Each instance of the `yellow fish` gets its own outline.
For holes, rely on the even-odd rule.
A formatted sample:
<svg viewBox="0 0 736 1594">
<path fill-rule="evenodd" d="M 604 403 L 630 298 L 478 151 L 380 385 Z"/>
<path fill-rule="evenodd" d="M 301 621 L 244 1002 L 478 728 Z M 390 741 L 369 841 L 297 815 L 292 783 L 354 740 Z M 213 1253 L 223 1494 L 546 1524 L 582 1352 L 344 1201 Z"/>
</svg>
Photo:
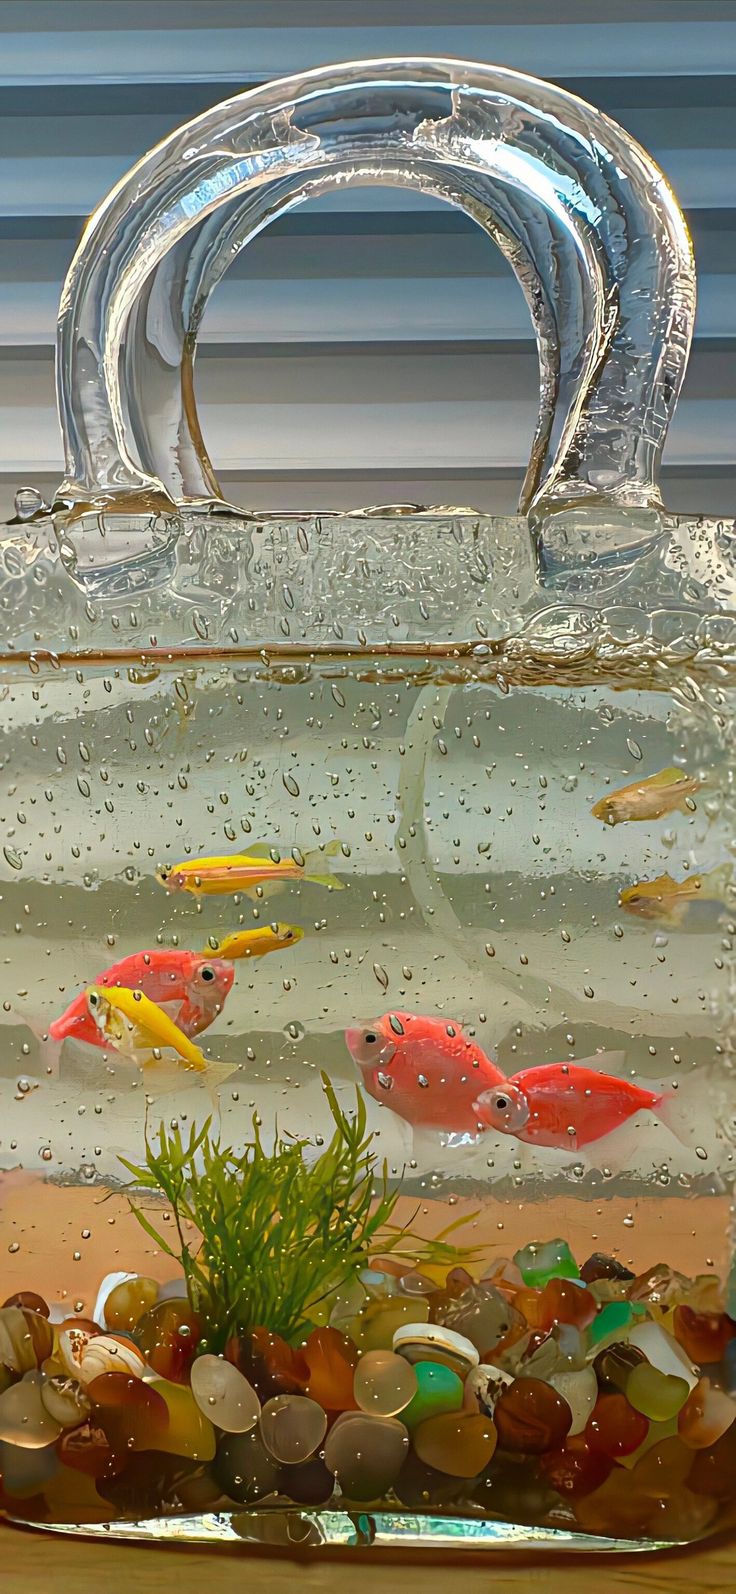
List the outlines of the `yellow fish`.
<svg viewBox="0 0 736 1594">
<path fill-rule="evenodd" d="M 619 905 L 629 912 L 646 920 L 659 920 L 678 926 L 688 909 L 695 902 L 723 902 L 732 877 L 732 865 L 726 864 L 705 874 L 693 874 L 678 882 L 666 873 L 651 881 L 638 883 L 619 892 Z"/>
<path fill-rule="evenodd" d="M 156 879 L 170 892 L 185 890 L 195 895 L 252 894 L 256 889 L 271 890 L 287 881 L 308 881 L 335 889 L 343 889 L 343 883 L 332 875 L 312 872 L 314 864 L 324 855 L 331 856 L 340 851 L 340 842 L 334 841 L 324 848 L 297 859 L 291 856 L 274 861 L 270 856 L 244 855 L 227 855 L 187 860 L 157 872 Z"/>
<path fill-rule="evenodd" d="M 283 923 L 275 923 L 268 926 L 228 933 L 222 940 L 211 938 L 202 955 L 210 955 L 214 953 L 221 959 L 230 961 L 246 958 L 258 958 L 270 952 L 286 948 L 295 944 L 303 938 L 304 931 L 299 927 Z"/>
<path fill-rule="evenodd" d="M 600 799 L 591 810 L 593 816 L 611 826 L 628 821 L 642 821 L 659 819 L 677 809 L 684 813 L 690 813 L 694 810 L 693 796 L 705 783 L 672 766 L 656 774 L 628 785 Z"/>
<path fill-rule="evenodd" d="M 162 1009 L 141 991 L 117 986 L 106 987 L 90 986 L 85 993 L 88 1009 L 95 1024 L 107 1044 L 139 1064 L 146 1060 L 146 1055 L 167 1048 L 173 1049 L 191 1068 L 200 1072 L 208 1067 L 201 1049 L 195 1045 Z"/>
</svg>

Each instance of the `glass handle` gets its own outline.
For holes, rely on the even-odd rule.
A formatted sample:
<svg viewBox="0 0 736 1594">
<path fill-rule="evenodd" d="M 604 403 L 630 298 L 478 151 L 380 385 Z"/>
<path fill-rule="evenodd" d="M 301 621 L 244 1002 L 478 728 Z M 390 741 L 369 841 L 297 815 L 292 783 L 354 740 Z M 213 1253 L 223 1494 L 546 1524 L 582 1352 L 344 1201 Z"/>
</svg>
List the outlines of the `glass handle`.
<svg viewBox="0 0 736 1594">
<path fill-rule="evenodd" d="M 540 412 L 520 504 L 545 544 L 546 527 L 583 523 L 605 535 L 624 523 L 632 540 L 647 538 L 651 515 L 661 507 L 657 477 L 662 448 L 684 375 L 694 321 L 695 281 L 691 247 L 684 220 L 666 180 L 648 154 L 608 117 L 552 84 L 496 67 L 439 59 L 368 61 L 331 66 L 236 95 L 186 124 L 143 158 L 115 188 L 91 218 L 64 283 L 58 323 L 57 386 L 67 470 L 56 501 L 74 519 L 88 510 L 168 510 L 186 501 L 223 499 L 198 426 L 192 376 L 198 330 L 209 296 L 239 250 L 283 211 L 337 187 L 388 184 L 437 196 L 463 209 L 497 242 L 523 287 L 536 333 L 540 367 Z"/>
</svg>

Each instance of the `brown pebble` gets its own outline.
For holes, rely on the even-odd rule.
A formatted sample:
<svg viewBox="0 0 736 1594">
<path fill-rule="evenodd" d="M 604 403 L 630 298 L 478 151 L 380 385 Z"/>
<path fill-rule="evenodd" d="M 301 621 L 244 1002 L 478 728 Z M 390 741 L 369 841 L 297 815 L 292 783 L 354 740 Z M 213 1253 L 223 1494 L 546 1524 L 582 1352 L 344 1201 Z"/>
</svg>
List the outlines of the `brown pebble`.
<svg viewBox="0 0 736 1594">
<path fill-rule="evenodd" d="M 498 1432 L 499 1445 L 504 1449 L 542 1455 L 546 1450 L 557 1449 L 563 1444 L 572 1423 L 572 1414 L 568 1403 L 548 1384 L 538 1379 L 521 1376 L 501 1394 L 495 1408 L 494 1419 Z"/>
</svg>

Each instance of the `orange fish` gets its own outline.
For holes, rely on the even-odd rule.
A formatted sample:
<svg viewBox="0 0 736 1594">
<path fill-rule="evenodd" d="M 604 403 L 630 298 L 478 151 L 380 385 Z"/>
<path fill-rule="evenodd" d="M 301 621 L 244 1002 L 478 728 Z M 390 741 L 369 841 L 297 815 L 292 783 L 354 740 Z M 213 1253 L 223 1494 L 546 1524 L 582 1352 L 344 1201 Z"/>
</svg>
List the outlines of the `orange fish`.
<svg viewBox="0 0 736 1594">
<path fill-rule="evenodd" d="M 640 779 L 603 797 L 591 808 L 592 815 L 610 826 L 629 821 L 648 821 L 664 817 L 676 809 L 687 815 L 695 811 L 694 797 L 704 784 L 698 777 L 691 777 L 683 770 L 673 767 L 669 767 L 653 775 Z"/>
<path fill-rule="evenodd" d="M 505 1076 L 455 1021 L 393 1011 L 367 1025 L 346 1030 L 345 1037 L 350 1054 L 361 1071 L 365 1091 L 414 1126 L 453 1133 L 478 1133 L 481 1126 L 472 1105 L 482 1092 L 505 1082 Z"/>
<path fill-rule="evenodd" d="M 590 1064 L 623 1063 L 624 1053 L 600 1053 L 579 1063 L 560 1063 L 527 1069 L 481 1093 L 474 1102 L 474 1110 L 481 1125 L 531 1144 L 565 1150 L 579 1149 L 607 1135 L 637 1113 L 646 1109 L 666 1122 L 670 1095 L 644 1089 L 621 1077 L 601 1072 Z"/>
</svg>

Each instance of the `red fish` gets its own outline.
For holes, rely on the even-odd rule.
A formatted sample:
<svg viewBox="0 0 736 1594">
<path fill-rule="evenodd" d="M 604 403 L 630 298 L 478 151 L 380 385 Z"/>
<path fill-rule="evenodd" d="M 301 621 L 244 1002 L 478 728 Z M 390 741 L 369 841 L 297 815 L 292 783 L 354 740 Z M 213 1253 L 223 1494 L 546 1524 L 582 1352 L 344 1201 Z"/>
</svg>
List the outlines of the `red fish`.
<svg viewBox="0 0 736 1594">
<path fill-rule="evenodd" d="M 119 986 L 143 991 L 150 1000 L 167 1009 L 177 1026 L 189 1037 L 204 1031 L 217 1017 L 232 986 L 235 973 L 232 963 L 190 951 L 160 948 L 136 953 L 121 960 L 88 983 L 98 986 Z M 87 986 L 48 1028 L 49 1037 L 56 1042 L 70 1037 L 88 1044 L 105 1047 L 106 1042 L 89 1011 L 86 998 Z"/>
<path fill-rule="evenodd" d="M 560 1063 L 527 1069 L 481 1093 L 474 1103 L 480 1126 L 511 1135 L 527 1143 L 564 1150 L 579 1149 L 605 1136 L 642 1110 L 648 1110 L 667 1122 L 669 1094 L 647 1090 L 625 1079 L 589 1066 L 594 1063 L 621 1064 L 625 1055 L 600 1053 L 579 1063 Z"/>
<path fill-rule="evenodd" d="M 416 1127 L 448 1132 L 478 1134 L 480 1127 L 473 1105 L 481 1092 L 504 1082 L 505 1076 L 457 1022 L 401 1012 L 391 1012 L 363 1027 L 347 1029 L 345 1035 L 347 1046 L 362 1075 L 364 1087 L 370 1095 Z"/>
</svg>

